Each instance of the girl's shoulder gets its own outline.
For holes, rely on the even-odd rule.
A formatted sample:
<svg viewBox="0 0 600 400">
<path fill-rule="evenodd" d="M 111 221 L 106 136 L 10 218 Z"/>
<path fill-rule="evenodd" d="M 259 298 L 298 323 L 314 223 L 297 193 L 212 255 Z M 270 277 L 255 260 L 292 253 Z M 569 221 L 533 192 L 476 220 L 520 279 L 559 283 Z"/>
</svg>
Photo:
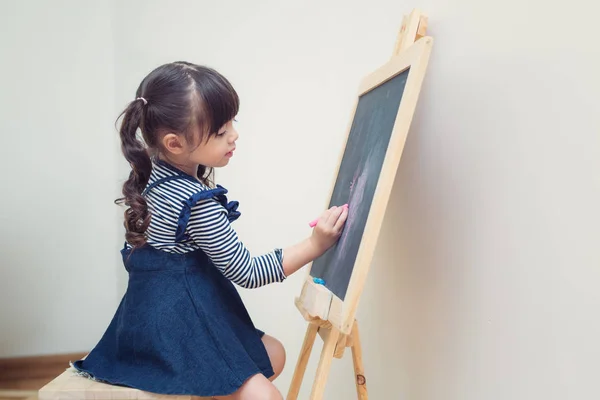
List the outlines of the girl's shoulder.
<svg viewBox="0 0 600 400">
<path fill-rule="evenodd" d="M 147 185 L 142 194 L 146 195 L 154 191 L 166 192 L 170 192 L 170 197 L 174 197 L 178 198 L 184 196 L 189 196 L 194 193 L 199 192 L 211 192 L 216 189 L 211 188 L 198 180 L 173 166 L 161 160 L 153 159 L 152 171 Z"/>
<path fill-rule="evenodd" d="M 149 181 L 143 193 L 152 211 L 153 215 L 163 221 L 171 221 L 177 228 L 175 235 L 175 241 L 181 241 L 185 239 L 185 233 L 190 220 L 202 215 L 217 212 L 223 212 L 231 223 L 241 215 L 237 210 L 238 202 L 228 200 L 226 196 L 228 190 L 219 185 L 213 188 L 208 186 L 191 176 L 164 162 L 153 162 L 153 167 Z"/>
<path fill-rule="evenodd" d="M 216 185 L 216 187 L 210 187 L 191 176 L 171 165 L 161 160 L 153 160 L 153 167 L 150 179 L 143 193 L 142 194 L 151 202 L 167 202 L 174 206 L 181 206 L 185 209 L 190 210 L 203 200 L 207 200 L 211 199 L 230 212 L 237 207 L 237 202 L 232 202 L 228 201 L 226 195 L 229 191 L 220 185 Z"/>
</svg>

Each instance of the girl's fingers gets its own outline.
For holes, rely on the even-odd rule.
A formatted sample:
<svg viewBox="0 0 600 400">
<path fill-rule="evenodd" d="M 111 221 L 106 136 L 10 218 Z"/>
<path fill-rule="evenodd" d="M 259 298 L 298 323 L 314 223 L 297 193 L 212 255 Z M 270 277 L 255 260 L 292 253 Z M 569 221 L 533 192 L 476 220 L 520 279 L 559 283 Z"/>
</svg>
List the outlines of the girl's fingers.
<svg viewBox="0 0 600 400">
<path fill-rule="evenodd" d="M 329 209 L 322 213 L 319 219 L 319 223 L 321 224 L 325 223 L 328 219 L 333 208 L 333 207 Z"/>
<path fill-rule="evenodd" d="M 338 207 L 334 207 L 334 208 L 331 212 L 326 222 L 329 227 L 333 230 L 335 230 L 335 227 L 341 215 L 345 212 L 347 212 L 347 205 L 345 205 Z"/>
<path fill-rule="evenodd" d="M 341 206 L 333 206 L 329 209 L 324 212 L 319 218 L 318 223 L 321 227 L 325 229 L 330 228 L 332 231 L 335 227 L 341 215 L 342 215 L 345 211 L 347 215 L 347 204 Z"/>
<path fill-rule="evenodd" d="M 342 208 L 342 212 L 340 213 L 339 217 L 335 223 L 334 228 L 335 232 L 341 232 L 347 219 L 349 211 L 348 212 L 348 207 L 340 207 Z"/>
<path fill-rule="evenodd" d="M 333 226 L 335 222 L 339 215 L 340 210 L 338 209 L 340 208 L 335 206 L 331 208 L 330 211 L 329 215 L 326 221 L 327 225 L 332 226 Z"/>
</svg>

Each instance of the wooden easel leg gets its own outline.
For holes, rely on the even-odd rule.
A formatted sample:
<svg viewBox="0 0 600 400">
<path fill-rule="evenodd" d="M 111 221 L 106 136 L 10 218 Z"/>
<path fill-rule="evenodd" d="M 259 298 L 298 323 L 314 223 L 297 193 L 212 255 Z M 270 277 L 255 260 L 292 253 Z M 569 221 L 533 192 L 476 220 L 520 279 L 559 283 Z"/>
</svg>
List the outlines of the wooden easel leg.
<svg viewBox="0 0 600 400">
<path fill-rule="evenodd" d="M 313 385 L 310 400 L 322 400 L 332 361 L 340 333 L 337 329 L 332 327 L 328 337 L 325 341 L 316 373 L 316 379 Z"/>
<path fill-rule="evenodd" d="M 307 329 L 304 340 L 294 373 L 286 400 L 296 400 L 299 394 L 302 382 L 310 356 L 318 330 L 318 325 L 309 323 Z"/>
<path fill-rule="evenodd" d="M 368 400 L 368 396 L 366 384 L 366 379 L 364 373 L 364 368 L 362 360 L 362 351 L 361 347 L 359 334 L 357 321 L 354 321 L 351 336 L 352 334 L 352 344 L 351 348 L 356 382 L 357 395 L 359 400 Z"/>
</svg>

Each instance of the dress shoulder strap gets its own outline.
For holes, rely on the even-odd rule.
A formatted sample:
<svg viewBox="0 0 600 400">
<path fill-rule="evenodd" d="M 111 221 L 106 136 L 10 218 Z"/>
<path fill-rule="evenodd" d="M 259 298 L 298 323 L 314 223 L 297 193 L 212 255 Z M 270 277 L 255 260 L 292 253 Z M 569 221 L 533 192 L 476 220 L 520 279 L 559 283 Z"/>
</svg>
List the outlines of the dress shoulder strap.
<svg viewBox="0 0 600 400">
<path fill-rule="evenodd" d="M 239 202 L 235 201 L 228 201 L 226 195 L 229 191 L 220 185 L 215 188 L 209 189 L 204 189 L 199 186 L 199 190 L 186 199 L 182 201 L 182 206 L 177 223 L 177 228 L 175 236 L 175 241 L 180 242 L 187 239 L 186 232 L 187 226 L 191 217 L 191 213 L 192 209 L 199 201 L 214 198 L 226 211 L 228 220 L 232 222 L 238 219 L 242 215 L 238 210 Z M 170 181 L 177 180 L 187 180 L 199 184 L 199 182 L 193 178 L 185 175 L 174 175 L 159 179 L 148 185 L 142 193 L 142 195 L 146 195 L 150 191 L 158 186 Z"/>
</svg>

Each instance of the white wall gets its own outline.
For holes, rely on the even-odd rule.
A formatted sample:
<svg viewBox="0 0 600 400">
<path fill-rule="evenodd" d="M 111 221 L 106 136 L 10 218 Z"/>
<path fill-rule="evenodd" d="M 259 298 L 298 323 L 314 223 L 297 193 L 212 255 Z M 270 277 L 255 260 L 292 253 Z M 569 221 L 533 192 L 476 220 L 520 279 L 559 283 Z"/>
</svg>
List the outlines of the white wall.
<svg viewBox="0 0 600 400">
<path fill-rule="evenodd" d="M 131 99 L 142 76 L 159 63 L 183 59 L 216 67 L 232 80 L 242 98 L 239 149 L 229 168 L 219 172 L 218 179 L 241 204 L 242 218 L 235 224 L 243 240 L 257 253 L 297 241 L 310 233 L 306 224 L 324 207 L 359 80 L 389 58 L 403 13 L 416 6 L 430 14 L 430 33 L 436 41 L 423 91 L 395 185 L 378 252 L 359 309 L 365 365 L 372 399 L 459 399 L 598 398 L 600 389 L 595 381 L 600 349 L 598 245 L 600 185 L 599 54 L 593 41 L 600 33 L 594 17 L 600 6 L 580 0 L 555 6 L 543 1 L 482 3 L 474 0 L 398 2 L 375 0 L 369 2 L 239 2 L 145 1 L 118 2 L 113 15 L 115 106 L 118 110 Z M 84 268 L 55 247 L 29 261 L 11 254 L 11 263 L 39 271 L 31 275 L 11 267 L 19 288 L 58 286 L 63 290 L 47 292 L 45 300 L 20 299 L 32 308 L 46 301 L 63 302 L 47 328 L 66 335 L 85 320 L 96 324 L 61 349 L 79 350 L 95 340 L 123 289 L 127 279 L 112 255 L 117 229 L 111 225 L 115 177 L 124 178 L 123 161 L 114 161 L 111 178 L 98 175 L 98 193 L 85 206 L 53 200 L 54 207 L 81 217 L 94 208 L 106 234 L 96 228 L 98 247 L 76 234 L 78 246 L 94 253 L 93 265 Z M 276 384 L 286 393 L 306 325 L 292 304 L 304 275 L 301 271 L 285 284 L 242 293 L 258 326 L 284 341 L 288 349 L 288 368 Z M 106 161 L 89 167 L 108 166 L 111 129 L 114 117 L 109 71 L 101 80 L 80 79 L 105 95 L 107 104 L 87 109 L 76 102 L 81 120 L 96 121 L 85 134 L 104 144 Z M 333 364 L 325 399 L 346 399 L 355 397 L 350 357 Z M 85 290 L 99 317 L 75 315 L 71 308 L 87 306 L 68 300 L 66 291 L 80 290 L 95 272 L 100 283 Z M 17 236 L 18 219 L 11 215 L 9 226 L 10 250 L 27 246 Z M 1 201 L 8 210 L 34 190 L 14 181 L 19 199 Z M 45 184 L 59 194 L 72 189 L 65 177 Z M 53 219 L 35 234 L 58 239 Z M 101 45 L 110 32 L 85 24 Z M 53 101 L 49 118 L 71 109 Z M 63 149 L 52 142 L 32 160 Z M 12 105 L 11 116 L 26 109 L 3 100 L 3 112 Z M 39 122 L 26 131 L 42 143 Z M 317 350 L 305 378 L 308 382 L 314 376 Z M 69 87 L 67 99 L 76 99 L 82 88 Z M 74 131 L 84 124 L 70 119 L 62 122 Z M 19 118 L 19 127 L 34 123 L 31 119 Z M 307 398 L 310 387 L 307 382 L 299 398 Z M 37 316 L 24 319 L 30 325 L 40 323 Z M 119 290 L 112 288 L 114 267 Z M 85 67 L 102 69 L 88 60 Z M 54 274 L 47 273 L 46 264 L 52 264 Z M 16 123 L 2 117 L 3 126 Z M 46 341 L 47 351 L 59 351 Z M 25 217 L 31 224 L 41 217 Z M 72 232 L 61 226 L 62 236 Z M 57 127 L 53 134 L 67 134 Z"/>
<path fill-rule="evenodd" d="M 600 274 L 598 244 L 600 221 L 600 118 L 598 101 L 600 54 L 592 39 L 600 35 L 594 16 L 600 11 L 597 3 L 578 1 L 554 5 L 539 1 L 476 2 L 463 0 L 446 3 L 439 1 L 424 2 L 436 42 L 417 117 L 405 149 L 378 255 L 359 313 L 362 323 L 374 329 L 364 337 L 371 385 L 382 398 L 425 399 L 535 399 L 599 398 L 600 390 L 597 381 L 600 323 L 598 319 Z M 350 398 L 349 388 L 343 394 L 332 398 Z M 344 376 L 340 373 L 335 382 L 341 384 Z M 579 18 L 568 17 L 574 9 Z"/>
<path fill-rule="evenodd" d="M 4 357 L 77 351 L 88 348 L 105 327 L 118 301 L 116 257 L 118 227 L 116 220 L 117 207 L 111 203 L 118 193 L 116 170 L 113 53 L 111 26 L 112 8 L 109 3 L 70 1 L 57 2 L 25 1 L 0 3 L 0 46 L 2 53 L 0 72 L 0 128 L 4 145 L 0 165 L 2 172 L 0 268 L 0 356 Z"/>
</svg>

